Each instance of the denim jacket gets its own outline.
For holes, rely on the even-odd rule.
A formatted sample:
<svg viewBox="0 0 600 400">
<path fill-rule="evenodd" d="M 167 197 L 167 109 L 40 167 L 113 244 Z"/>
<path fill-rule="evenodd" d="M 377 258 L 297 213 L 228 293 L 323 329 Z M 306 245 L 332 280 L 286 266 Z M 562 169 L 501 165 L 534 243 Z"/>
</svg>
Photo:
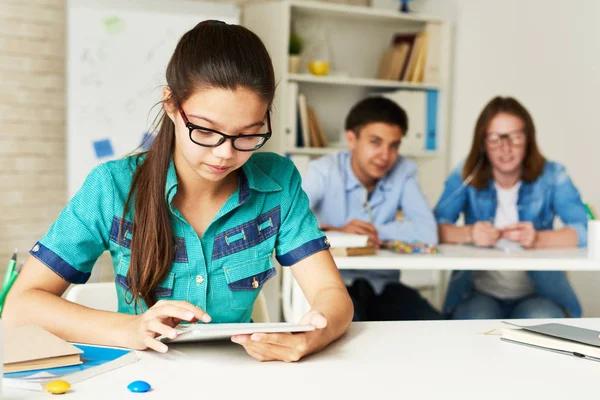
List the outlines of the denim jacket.
<svg viewBox="0 0 600 400">
<path fill-rule="evenodd" d="M 517 204 L 519 220 L 532 222 L 536 230 L 551 230 L 556 216 L 560 217 L 565 227 L 569 227 L 576 231 L 578 239 L 578 246 L 583 247 L 587 246 L 587 215 L 579 193 L 562 165 L 554 162 L 546 161 L 542 175 L 530 183 L 522 182 L 519 190 Z M 462 186 L 462 163 L 451 174 L 446 181 L 444 191 L 434 211 L 438 224 L 454 224 L 462 212 L 466 226 L 479 221 L 494 222 L 497 205 L 497 194 L 492 180 L 485 189 L 476 189 L 470 185 Z M 582 312 L 578 299 L 569 282 L 564 271 L 529 271 L 528 273 L 538 294 L 555 302 L 571 317 L 580 317 Z M 468 298 L 472 290 L 472 271 L 453 271 L 447 293 L 443 310 L 446 315 L 452 314 L 459 303 Z"/>
</svg>

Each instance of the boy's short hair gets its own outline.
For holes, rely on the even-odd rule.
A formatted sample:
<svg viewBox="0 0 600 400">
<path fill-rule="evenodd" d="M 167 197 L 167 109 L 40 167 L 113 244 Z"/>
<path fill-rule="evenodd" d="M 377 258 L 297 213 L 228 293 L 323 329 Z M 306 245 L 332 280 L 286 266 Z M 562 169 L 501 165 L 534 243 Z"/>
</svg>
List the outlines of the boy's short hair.
<svg viewBox="0 0 600 400">
<path fill-rule="evenodd" d="M 362 100 L 353 106 L 346 117 L 345 125 L 345 129 L 353 131 L 358 136 L 361 129 L 365 126 L 371 123 L 384 123 L 400 127 L 403 136 L 405 136 L 408 128 L 408 118 L 406 113 L 403 108 L 393 101 L 385 97 L 378 96 L 374 97 L 369 97 Z"/>
</svg>

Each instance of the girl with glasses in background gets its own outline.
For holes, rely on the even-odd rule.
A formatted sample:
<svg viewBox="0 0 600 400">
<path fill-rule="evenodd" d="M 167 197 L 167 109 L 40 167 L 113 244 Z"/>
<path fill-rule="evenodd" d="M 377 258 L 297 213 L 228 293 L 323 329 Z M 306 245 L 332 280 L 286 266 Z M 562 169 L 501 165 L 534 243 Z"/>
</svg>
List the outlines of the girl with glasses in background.
<svg viewBox="0 0 600 400">
<path fill-rule="evenodd" d="M 154 140 L 148 151 L 97 166 L 42 239 L 34 247 L 8 297 L 3 316 L 9 325 L 36 324 L 69 341 L 167 352 L 167 348 L 156 336 L 175 337 L 175 326 L 182 321 L 209 323 L 250 322 L 254 301 L 264 284 L 276 274 L 272 259 L 273 251 L 281 264 L 290 267 L 312 308 L 299 323 L 315 325 L 315 331 L 293 334 L 264 334 L 242 335 L 231 338 L 257 360 L 295 361 L 326 346 L 347 330 L 353 315 L 352 303 L 328 249 L 328 243 L 310 210 L 308 199 L 302 189 L 300 175 L 290 160 L 271 153 L 255 153 L 271 136 L 270 111 L 276 88 L 272 62 L 261 40 L 244 27 L 206 20 L 182 36 L 168 65 L 162 103 L 164 111 Z M 86 283 L 95 262 L 104 250 L 111 253 L 118 299 L 118 313 L 93 310 L 60 298 L 71 283 Z"/>
<path fill-rule="evenodd" d="M 446 181 L 445 189 L 434 211 L 439 226 L 440 242 L 519 250 L 539 248 L 558 248 L 587 246 L 587 214 L 579 193 L 562 165 L 545 159 L 538 148 L 534 124 L 530 114 L 516 99 L 496 97 L 487 104 L 478 118 L 470 152 L 466 160 L 452 172 Z M 580 317 L 582 312 L 579 302 L 563 271 L 511 271 L 508 263 L 502 271 L 453 271 L 444 306 L 444 312 L 448 317 L 458 319 L 541 318 L 566 317 Z M 553 224 L 556 216 L 561 217 L 564 227 L 555 230 Z M 464 218 L 464 226 L 455 225 L 461 213 Z"/>
</svg>

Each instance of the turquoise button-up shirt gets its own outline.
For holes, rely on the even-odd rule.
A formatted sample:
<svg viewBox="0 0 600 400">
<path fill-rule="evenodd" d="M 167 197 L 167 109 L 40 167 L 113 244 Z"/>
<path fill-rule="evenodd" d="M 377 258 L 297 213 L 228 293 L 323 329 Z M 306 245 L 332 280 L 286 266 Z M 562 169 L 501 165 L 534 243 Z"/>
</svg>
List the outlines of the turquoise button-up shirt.
<svg viewBox="0 0 600 400">
<path fill-rule="evenodd" d="M 157 299 L 184 300 L 198 306 L 210 314 L 213 322 L 250 322 L 253 304 L 263 284 L 276 274 L 272 259 L 273 251 L 281 265 L 290 266 L 310 255 L 329 247 L 309 207 L 309 201 L 301 186 L 300 175 L 291 161 L 274 153 L 254 153 L 240 170 L 239 186 L 222 207 L 200 238 L 172 203 L 178 188 L 177 175 L 173 161 L 169 167 L 165 191 L 165 199 L 169 205 L 171 224 L 176 245 L 175 255 L 170 272 L 156 290 Z M 43 238 L 35 244 L 30 253 L 67 281 L 73 283 L 86 283 L 97 259 L 106 249 L 111 253 L 118 296 L 119 312 L 135 314 L 142 311 L 132 303 L 126 277 L 130 261 L 133 210 L 128 211 L 119 235 L 119 226 L 139 156 L 134 155 L 120 160 L 107 162 L 95 168 Z"/>
</svg>

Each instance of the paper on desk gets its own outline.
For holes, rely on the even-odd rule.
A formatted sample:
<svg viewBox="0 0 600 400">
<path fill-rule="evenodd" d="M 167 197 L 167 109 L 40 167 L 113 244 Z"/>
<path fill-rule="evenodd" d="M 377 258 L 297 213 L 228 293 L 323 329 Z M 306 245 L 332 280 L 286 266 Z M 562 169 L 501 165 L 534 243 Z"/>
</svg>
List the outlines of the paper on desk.
<svg viewBox="0 0 600 400">
<path fill-rule="evenodd" d="M 504 238 L 500 238 L 493 247 L 502 250 L 506 252 L 519 252 L 524 251 L 524 248 L 517 242 L 512 241 Z"/>
</svg>

